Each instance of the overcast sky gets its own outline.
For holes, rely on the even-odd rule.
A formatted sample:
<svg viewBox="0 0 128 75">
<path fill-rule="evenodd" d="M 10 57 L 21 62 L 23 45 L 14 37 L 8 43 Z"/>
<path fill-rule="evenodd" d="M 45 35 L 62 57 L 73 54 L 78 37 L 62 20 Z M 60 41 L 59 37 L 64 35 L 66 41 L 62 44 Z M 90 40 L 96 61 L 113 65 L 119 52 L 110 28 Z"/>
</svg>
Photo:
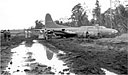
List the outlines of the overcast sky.
<svg viewBox="0 0 128 75">
<path fill-rule="evenodd" d="M 84 4 L 89 7 L 87 8 L 92 11 L 92 10 L 95 6 L 95 4 L 96 0 L 0 0 L 0 30 L 3 29 L 20 29 L 27 28 L 33 26 L 35 26 L 35 20 L 44 20 L 45 18 L 46 13 L 50 13 L 52 16 L 53 20 L 55 20 L 66 17 L 70 17 L 71 13 L 71 9 L 74 8 L 72 7 L 79 3 Z M 110 7 L 110 0 L 99 0 L 101 6 L 101 10 L 103 10 L 100 12 L 104 12 L 106 10 Z M 91 18 L 91 12 L 89 18 Z"/>
</svg>

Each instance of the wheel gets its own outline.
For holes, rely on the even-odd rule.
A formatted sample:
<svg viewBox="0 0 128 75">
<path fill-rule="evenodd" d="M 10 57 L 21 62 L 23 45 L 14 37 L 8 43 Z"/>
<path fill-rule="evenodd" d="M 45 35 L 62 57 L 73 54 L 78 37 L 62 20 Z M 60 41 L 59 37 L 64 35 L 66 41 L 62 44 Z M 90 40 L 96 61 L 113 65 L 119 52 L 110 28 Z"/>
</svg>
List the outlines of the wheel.
<svg viewBox="0 0 128 75">
<path fill-rule="evenodd" d="M 99 33 L 97 33 L 98 38 L 102 38 L 102 35 Z"/>
<path fill-rule="evenodd" d="M 86 34 L 86 38 L 89 38 L 89 32 L 87 30 Z"/>
</svg>

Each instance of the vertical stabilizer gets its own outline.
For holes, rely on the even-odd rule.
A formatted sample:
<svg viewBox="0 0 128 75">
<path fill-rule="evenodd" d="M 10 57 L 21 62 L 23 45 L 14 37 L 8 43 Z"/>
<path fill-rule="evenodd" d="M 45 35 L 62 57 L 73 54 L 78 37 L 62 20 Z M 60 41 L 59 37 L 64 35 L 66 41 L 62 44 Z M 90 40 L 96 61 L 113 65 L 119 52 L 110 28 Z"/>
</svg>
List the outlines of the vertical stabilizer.
<svg viewBox="0 0 128 75">
<path fill-rule="evenodd" d="M 50 13 L 46 14 L 45 20 L 45 24 L 46 28 L 64 28 L 68 26 L 64 26 L 56 24 L 52 19 L 51 15 L 49 14 Z"/>
<path fill-rule="evenodd" d="M 53 21 L 50 14 L 48 14 L 50 13 L 46 14 L 45 21 L 46 28 L 56 28 L 56 25 Z"/>
</svg>

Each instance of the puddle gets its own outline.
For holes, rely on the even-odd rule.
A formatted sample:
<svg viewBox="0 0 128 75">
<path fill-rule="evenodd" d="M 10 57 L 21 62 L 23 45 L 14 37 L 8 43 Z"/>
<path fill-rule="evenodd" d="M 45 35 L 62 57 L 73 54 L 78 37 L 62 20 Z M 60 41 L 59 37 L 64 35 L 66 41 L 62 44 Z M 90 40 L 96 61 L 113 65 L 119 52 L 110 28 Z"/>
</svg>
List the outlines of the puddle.
<svg viewBox="0 0 128 75">
<path fill-rule="evenodd" d="M 11 58 L 12 58 L 7 67 L 5 71 L 9 72 L 12 75 L 34 75 L 36 74 L 31 74 L 35 72 L 36 71 L 32 72 L 33 67 L 36 68 L 32 65 L 37 65 L 43 67 L 41 66 L 46 67 L 48 68 L 46 69 L 50 69 L 51 72 L 55 73 L 55 75 L 58 74 L 64 70 L 62 69 L 66 69 L 69 67 L 62 65 L 66 63 L 62 62 L 64 61 L 58 60 L 57 55 L 58 54 L 52 53 L 53 55 L 51 56 L 52 58 L 50 61 L 47 57 L 46 49 L 47 51 L 48 49 L 46 47 L 39 43 L 35 40 L 32 42 L 34 42 L 31 47 L 26 47 L 25 42 L 21 43 L 18 47 L 12 49 L 11 52 L 13 52 L 13 54 Z M 60 53 L 64 54 L 65 53 L 61 51 L 57 52 Z M 25 72 L 28 71 L 29 71 L 29 73 Z M 53 51 L 48 51 L 51 52 Z M 30 73 L 31 71 L 32 73 Z M 67 73 L 69 73 L 68 71 Z M 38 73 L 37 75 L 39 75 Z M 42 73 L 42 70 L 41 71 Z"/>
<path fill-rule="evenodd" d="M 12 58 L 10 62 L 9 62 L 7 67 L 5 71 L 6 71 L 11 74 L 6 74 L 9 75 L 46 75 L 47 73 L 51 75 L 51 73 L 55 75 L 75 75 L 74 73 L 70 73 L 67 66 L 62 65 L 65 64 L 65 63 L 57 58 L 57 54 L 66 54 L 62 51 L 57 52 L 59 53 L 54 53 L 46 47 L 39 43 L 37 42 L 39 41 L 34 40 L 32 45 L 30 46 L 26 46 L 26 42 L 22 42 L 18 47 L 12 49 L 11 52 L 13 52 L 13 54 L 11 58 Z M 114 73 L 107 70 L 103 68 L 100 69 L 104 70 L 105 74 L 108 75 L 118 75 Z M 68 70 L 66 71 L 64 73 L 64 70 Z M 47 52 L 49 53 L 46 53 Z"/>
<path fill-rule="evenodd" d="M 119 75 L 117 74 L 116 74 L 107 70 L 103 68 L 101 68 L 104 72 L 105 70 L 105 74 L 108 75 Z"/>
<path fill-rule="evenodd" d="M 9 62 L 7 69 L 6 67 L 6 71 L 7 71 L 12 75 L 20 75 L 20 74 L 25 75 L 24 71 L 23 73 L 24 69 L 27 69 L 25 68 L 29 69 L 29 67 L 25 67 L 24 64 L 25 66 L 25 59 L 23 59 L 25 55 L 26 57 L 26 52 L 28 52 L 27 47 L 26 49 L 25 45 L 21 45 L 11 50 L 12 53 L 13 51 L 13 54 L 11 58 L 13 59 Z M 23 66 L 24 66 L 24 67 L 23 68 Z M 17 74 L 17 73 L 18 73 L 18 74 Z"/>
</svg>

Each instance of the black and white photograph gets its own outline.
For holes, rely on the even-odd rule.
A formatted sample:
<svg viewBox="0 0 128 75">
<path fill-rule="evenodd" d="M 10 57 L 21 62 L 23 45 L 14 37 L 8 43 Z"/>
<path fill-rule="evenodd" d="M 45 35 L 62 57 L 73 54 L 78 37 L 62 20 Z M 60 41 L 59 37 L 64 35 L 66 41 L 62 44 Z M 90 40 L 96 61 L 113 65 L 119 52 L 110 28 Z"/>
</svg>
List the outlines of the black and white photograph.
<svg viewBox="0 0 128 75">
<path fill-rule="evenodd" d="M 0 0 L 0 75 L 128 75 L 128 0 Z"/>
</svg>

